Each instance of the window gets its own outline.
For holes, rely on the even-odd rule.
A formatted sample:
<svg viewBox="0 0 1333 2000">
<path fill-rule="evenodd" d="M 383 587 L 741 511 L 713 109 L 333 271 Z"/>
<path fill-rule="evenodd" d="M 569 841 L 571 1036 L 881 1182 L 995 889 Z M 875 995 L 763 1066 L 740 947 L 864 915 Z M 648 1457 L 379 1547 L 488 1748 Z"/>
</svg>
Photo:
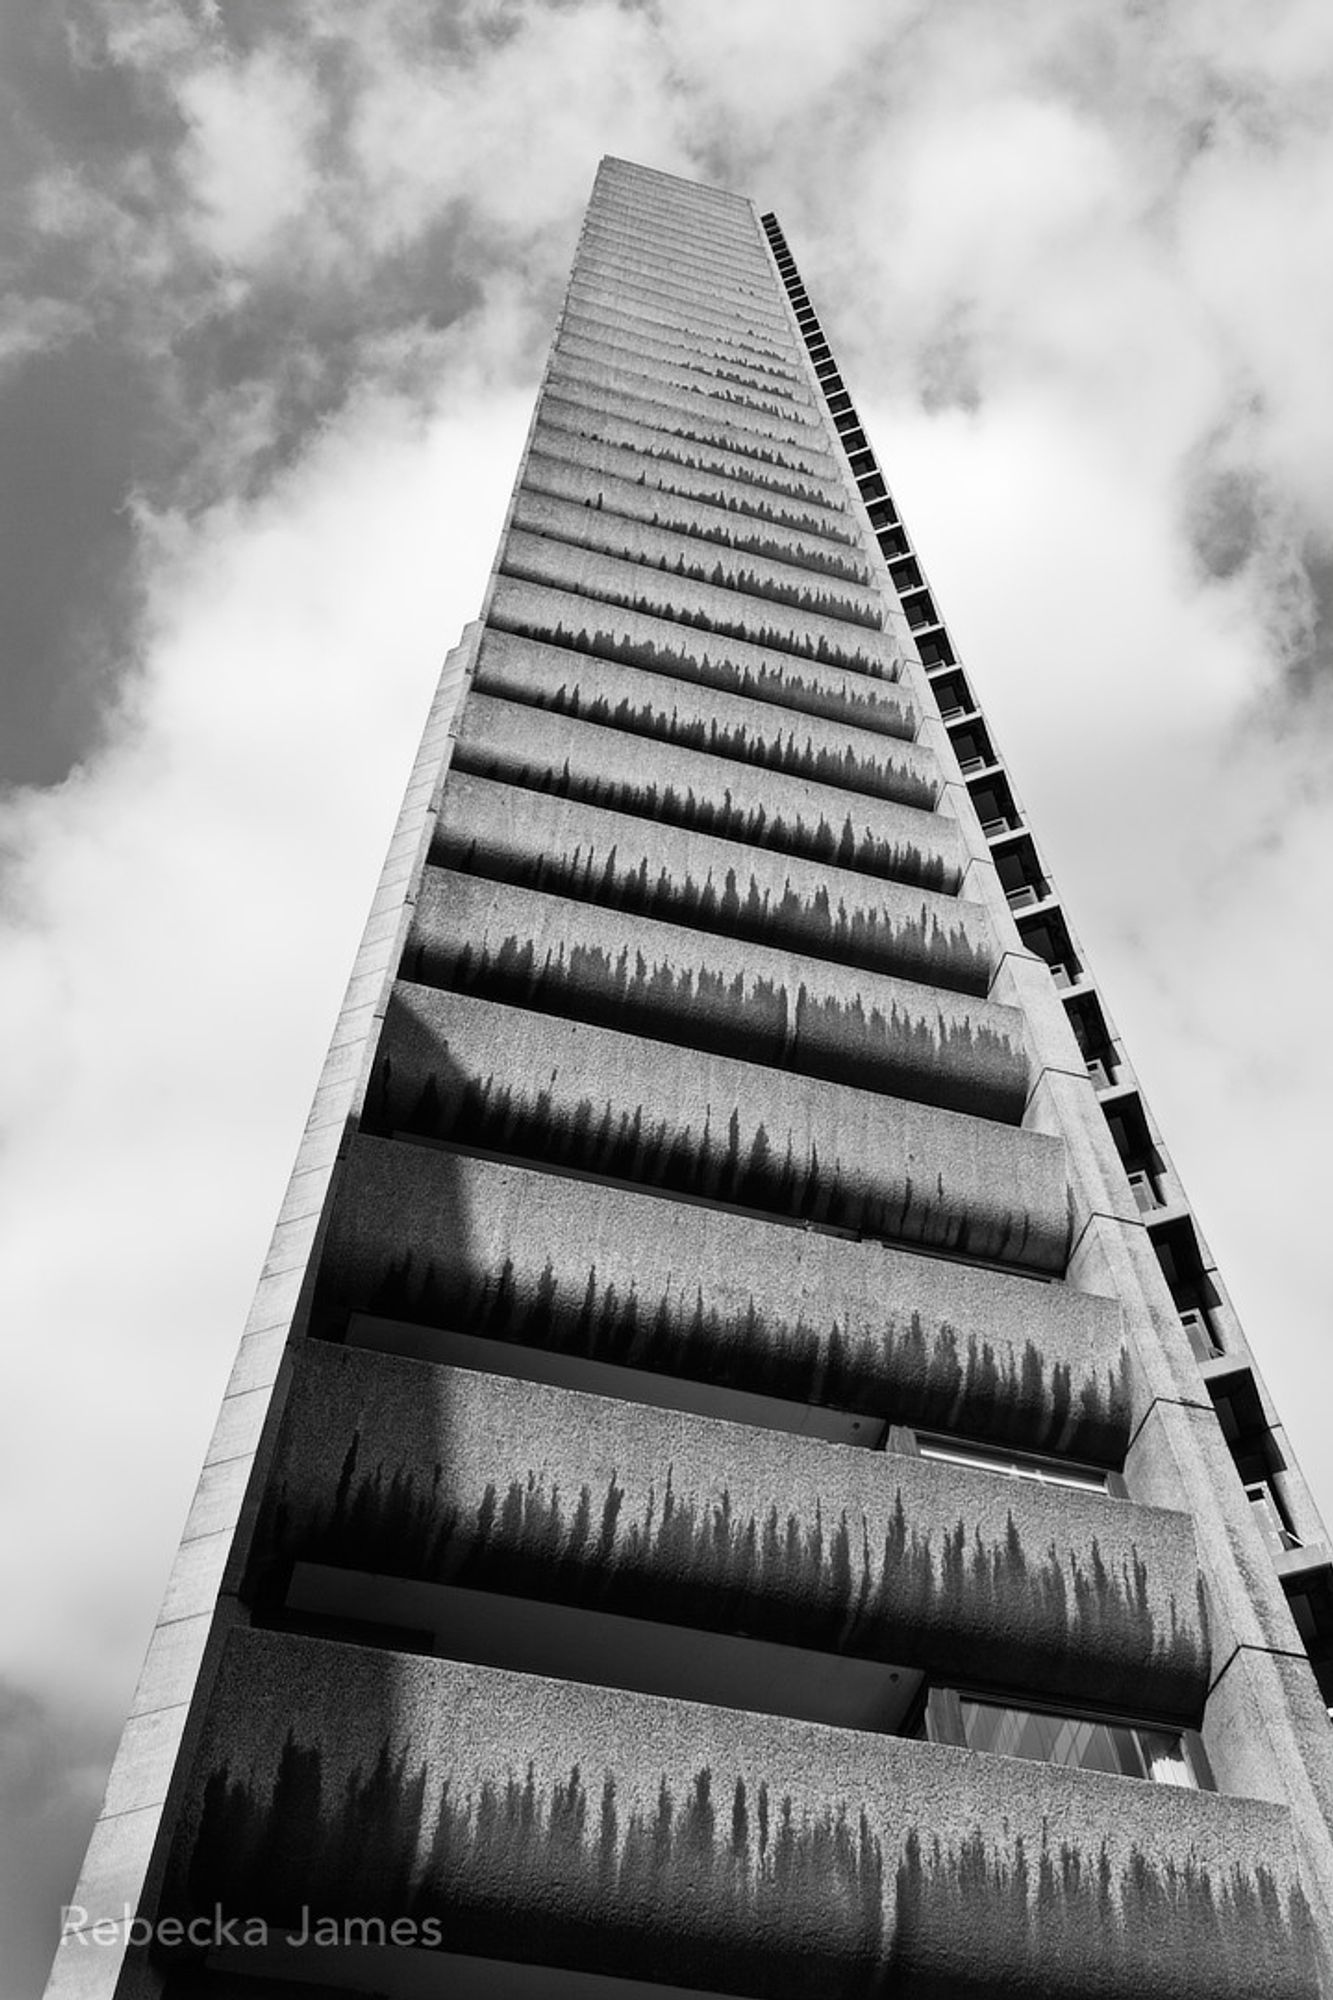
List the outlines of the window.
<svg viewBox="0 0 1333 2000">
<path fill-rule="evenodd" d="M 1154 1175 L 1148 1169 L 1136 1168 L 1127 1171 L 1127 1177 L 1138 1208 L 1143 1213 L 1151 1212 L 1164 1205 Z"/>
<path fill-rule="evenodd" d="M 928 1433 L 917 1433 L 917 1449 L 922 1457 L 948 1463 L 982 1469 L 1041 1484 L 1107 1492 L 1109 1475 L 1102 1469 L 1056 1458 L 1010 1450 L 1002 1445 L 981 1444 Z"/>
<path fill-rule="evenodd" d="M 1196 1359 L 1202 1362 L 1218 1358 L 1222 1352 L 1214 1337 L 1206 1309 L 1201 1307 L 1189 1307 L 1180 1310 L 1180 1322 L 1186 1331 Z"/>
<path fill-rule="evenodd" d="M 1267 1479 L 1257 1479 L 1245 1482 L 1245 1491 L 1255 1519 L 1270 1546 L 1278 1551 L 1284 1552 L 1302 1547 L 1302 1543 L 1291 1527 L 1283 1504 L 1276 1490 Z"/>
<path fill-rule="evenodd" d="M 931 1689 L 926 1705 L 923 1731 L 932 1741 L 953 1743 L 979 1751 L 1157 1783 L 1192 1788 L 1200 1787 L 1199 1763 L 1182 1733 L 1130 1721 L 1020 1707 L 946 1689 Z"/>
</svg>

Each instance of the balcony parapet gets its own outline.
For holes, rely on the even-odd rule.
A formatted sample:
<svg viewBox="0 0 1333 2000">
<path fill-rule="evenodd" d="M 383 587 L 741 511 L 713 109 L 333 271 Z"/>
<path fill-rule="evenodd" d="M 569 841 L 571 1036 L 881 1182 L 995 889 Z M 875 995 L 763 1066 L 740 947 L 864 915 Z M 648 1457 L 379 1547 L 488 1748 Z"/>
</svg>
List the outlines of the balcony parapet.
<svg viewBox="0 0 1333 2000">
<path fill-rule="evenodd" d="M 578 351 L 581 344 L 562 335 L 557 340 L 548 379 L 553 383 L 574 383 L 616 397 L 651 403 L 688 417 L 695 415 L 726 424 L 739 449 L 751 449 L 749 438 L 770 440 L 785 452 L 789 446 L 821 459 L 829 456 L 822 445 L 827 434 L 800 405 L 789 402 L 770 407 L 770 399 L 741 384 L 703 383 L 684 369 L 668 371 L 659 363 Z"/>
<path fill-rule="evenodd" d="M 933 807 L 943 782 L 933 752 L 914 744 L 920 714 L 913 691 L 891 678 L 898 662 L 885 649 L 882 678 L 802 655 L 776 654 L 753 642 L 518 576 L 496 578 L 487 626 L 531 641 L 520 667 L 515 647 L 505 656 L 506 692 L 521 678 L 534 690 L 565 688 L 566 696 L 550 705 L 596 719 L 642 707 L 635 697 L 644 691 L 653 697 L 642 720 L 619 723 L 637 734 L 664 735 L 656 715 L 672 713 L 717 723 L 716 737 L 686 747 L 706 748 L 921 806 Z M 631 583 L 645 573 L 625 564 Z"/>
<path fill-rule="evenodd" d="M 432 866 L 423 877 L 403 961 L 404 976 L 425 983 L 795 1072 L 1014 1124 L 1022 1121 L 1029 1085 L 1022 1016 L 1013 1008 L 805 956 Z"/>
<path fill-rule="evenodd" d="M 701 373 L 697 363 L 683 351 L 666 355 L 655 353 L 632 337 L 618 340 L 565 321 L 558 337 L 558 351 L 563 360 L 615 372 L 627 388 L 647 384 L 638 393 L 655 394 L 658 387 L 705 398 L 730 410 L 733 406 L 765 412 L 775 421 L 800 431 L 811 431 L 823 421 L 813 400 L 801 394 L 796 381 L 787 389 L 771 380 L 742 381 L 723 375 Z"/>
<path fill-rule="evenodd" d="M 367 1099 L 366 1128 L 504 1154 L 775 1214 L 1046 1272 L 1062 1271 L 1068 1254 L 1070 1211 L 1063 1141 L 962 1114 L 759 1067 L 753 1064 L 400 982 L 386 1016 Z"/>
<path fill-rule="evenodd" d="M 950 990 L 985 995 L 999 954 L 983 905 L 733 843 L 551 796 L 524 793 L 518 813 L 509 787 L 456 772 L 442 798 L 431 857 L 435 864 L 767 945 L 773 945 Z"/>
<path fill-rule="evenodd" d="M 540 399 L 539 424 L 602 445 L 618 446 L 670 469 L 678 467 L 739 482 L 759 496 L 778 495 L 834 514 L 850 512 L 841 483 L 727 447 L 725 443 L 696 438 L 656 422 L 653 414 L 632 418 L 610 407 L 607 398 L 598 402 L 567 393 L 577 385 L 552 384 Z M 655 468 L 645 467 L 645 479 L 655 478 Z"/>
<path fill-rule="evenodd" d="M 711 397 L 672 392 L 664 386 L 660 395 L 647 395 L 641 387 L 635 390 L 612 387 L 597 379 L 596 372 L 554 361 L 542 397 L 542 405 L 552 398 L 635 423 L 688 442 L 724 449 L 754 462 L 763 472 L 773 469 L 834 486 L 839 483 L 839 464 L 830 452 L 800 443 L 787 434 L 791 427 L 774 420 L 768 429 L 739 422 L 740 411 L 719 410 Z"/>
<path fill-rule="evenodd" d="M 546 458 L 639 484 L 650 499 L 660 494 L 682 496 L 735 517 L 739 530 L 758 522 L 816 538 L 837 546 L 830 552 L 839 562 L 861 564 L 861 551 L 848 514 L 819 501 L 760 487 L 747 478 L 731 476 L 707 467 L 686 465 L 680 458 L 655 457 L 553 425 L 544 416 L 533 431 L 533 450 Z"/>
<path fill-rule="evenodd" d="M 764 309 L 757 300 L 724 299 L 712 294 L 682 292 L 680 288 L 645 275 L 616 270 L 591 260 L 577 265 L 571 279 L 571 291 L 600 290 L 614 298 L 634 299 L 653 309 L 660 303 L 701 331 L 725 331 L 748 340 L 768 339 L 780 352 L 783 346 L 790 348 L 791 338 L 786 319 Z"/>
<path fill-rule="evenodd" d="M 453 769 L 742 843 L 950 894 L 957 892 L 968 859 L 956 821 L 950 817 L 838 789 L 563 714 L 501 699 L 474 688 L 463 706 L 456 736 Z"/>
<path fill-rule="evenodd" d="M 792 658 L 871 680 L 897 680 L 903 658 L 894 640 L 882 631 L 806 608 L 828 595 L 813 579 L 805 580 L 805 603 L 800 605 L 658 568 L 638 555 L 628 559 L 511 525 L 499 559 L 503 576 L 652 619 L 658 623 L 727 640 L 779 657 L 779 667 Z M 906 685 L 897 699 L 912 721 L 888 733 L 915 732 L 920 714 Z M 656 531 L 644 530 L 642 540 L 650 543 Z"/>
<path fill-rule="evenodd" d="M 274 1634 L 237 1631 L 228 1636 L 183 1797 L 162 1907 L 173 1915 L 255 1917 L 277 1938 L 306 1935 L 305 1918 L 397 1918 L 432 1927 L 398 1934 L 451 1950 L 782 2000 L 856 2000 L 892 1989 L 906 2000 L 1005 2000 L 1017 1991 L 1097 1995 L 1104 2000 L 1316 2000 L 1321 1987 L 1310 1911 L 1297 1881 L 1289 1813 L 1282 1807 L 512 1673 Z M 337 1957 L 320 1967 L 326 1989 L 339 1984 Z M 226 1969 L 246 1969 L 244 1944 Z"/>
<path fill-rule="evenodd" d="M 881 602 L 871 583 L 868 566 L 855 552 L 821 534 L 776 520 L 760 520 L 733 507 L 678 495 L 666 490 L 534 447 L 525 461 L 523 493 L 577 503 L 584 511 L 609 515 L 621 523 L 637 522 L 690 539 L 699 558 L 707 550 L 727 550 L 731 557 L 757 557 L 781 571 L 814 574 L 831 579 L 831 587 L 855 602 L 867 597 L 878 609 Z"/>
<path fill-rule="evenodd" d="M 698 371 L 705 380 L 719 373 L 723 379 L 770 390 L 775 394 L 804 400 L 808 392 L 808 380 L 799 354 L 751 353 L 743 343 L 719 337 L 701 337 L 669 324 L 654 325 L 609 305 L 592 305 L 574 300 L 566 302 L 560 322 L 562 329 L 606 344 L 616 349 L 657 358 Z"/>
<path fill-rule="evenodd" d="M 579 244 L 650 260 L 671 277 L 680 270 L 709 280 L 714 274 L 733 281 L 739 277 L 767 286 L 770 298 L 774 292 L 771 264 L 757 239 L 747 243 L 741 238 L 732 238 L 723 246 L 700 242 L 698 236 L 658 217 L 650 225 L 617 207 L 599 208 L 587 217 Z"/>
<path fill-rule="evenodd" d="M 733 317 L 717 315 L 709 319 L 672 298 L 669 292 L 629 286 L 593 273 L 573 277 L 566 295 L 568 305 L 579 311 L 612 312 L 629 321 L 640 323 L 660 338 L 667 328 L 687 340 L 693 339 L 708 345 L 726 344 L 755 361 L 776 365 L 798 358 L 800 350 L 785 328 L 749 327 Z"/>
<path fill-rule="evenodd" d="M 1208 1682 L 1209 1654 L 1194 1534 L 1188 1517 L 888 1452 L 863 1450 L 501 1376 L 307 1341 L 301 1349 L 256 1537 L 253 1575 L 280 1574 L 299 1562 L 550 1600 L 897 1664 L 951 1682 L 975 1680 L 980 1656 L 989 1688 L 1102 1704 L 1188 1723 L 1198 1722 Z"/>
<path fill-rule="evenodd" d="M 756 293 L 770 303 L 774 296 L 771 268 L 761 254 L 704 251 L 673 234 L 650 238 L 625 226 L 619 218 L 602 218 L 587 221 L 579 242 L 579 263 L 598 264 L 618 272 L 631 271 L 673 288 L 680 283 L 707 296 L 713 286 L 728 298 L 743 297 Z"/>
<path fill-rule="evenodd" d="M 698 532 L 699 524 L 689 529 L 620 515 L 604 506 L 591 506 L 586 496 L 567 498 L 550 494 L 526 483 L 516 493 L 510 527 L 665 572 L 686 581 L 680 594 L 690 598 L 689 581 L 756 599 L 755 606 L 735 606 L 738 624 L 748 619 L 766 620 L 768 604 L 790 607 L 798 614 L 799 650 L 808 653 L 811 642 L 810 616 L 821 621 L 817 629 L 828 640 L 826 623 L 848 625 L 880 635 L 885 622 L 885 602 L 873 589 L 845 580 L 814 576 L 810 569 L 788 563 L 771 545 L 769 554 L 737 550 Z M 840 643 L 854 642 L 854 634 L 845 632 Z"/>
<path fill-rule="evenodd" d="M 560 324 L 560 341 L 575 343 L 590 356 L 638 368 L 648 366 L 681 373 L 687 382 L 698 388 L 741 389 L 767 397 L 778 411 L 794 407 L 813 411 L 818 407 L 803 372 L 796 366 L 787 371 L 746 362 L 717 342 L 722 351 L 714 354 L 682 334 L 672 339 L 671 329 L 662 329 L 657 337 L 647 334 L 639 324 L 625 325 L 614 313 L 591 313 L 567 307 Z"/>
<path fill-rule="evenodd" d="M 691 312 L 698 311 L 710 319 L 724 313 L 743 327 L 753 323 L 776 333 L 784 327 L 784 315 L 763 272 L 757 270 L 751 279 L 715 283 L 707 273 L 671 273 L 658 262 L 627 254 L 622 246 L 584 237 L 580 244 L 576 267 L 579 275 L 670 297 Z"/>
<path fill-rule="evenodd" d="M 384 1315 L 412 1331 L 413 1353 L 437 1354 L 430 1331 L 443 1329 L 766 1396 L 912 1425 L 1119 1465 L 1136 1412 L 1119 1307 L 1111 1299 L 894 1249 L 461 1155 L 429 1151 L 359 1134 L 335 1197 L 315 1301 L 316 1331 L 341 1340 L 351 1315 Z"/>
</svg>

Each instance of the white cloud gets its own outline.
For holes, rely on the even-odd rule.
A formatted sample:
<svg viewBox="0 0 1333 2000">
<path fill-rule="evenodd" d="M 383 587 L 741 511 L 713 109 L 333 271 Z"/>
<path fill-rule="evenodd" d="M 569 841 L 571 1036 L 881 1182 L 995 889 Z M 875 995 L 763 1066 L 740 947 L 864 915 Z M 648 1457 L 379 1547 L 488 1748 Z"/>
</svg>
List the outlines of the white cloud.
<svg viewBox="0 0 1333 2000">
<path fill-rule="evenodd" d="M 285 250 L 290 254 L 306 246 L 293 238 L 289 226 L 301 217 L 307 220 L 318 190 L 315 150 L 325 113 L 317 82 L 292 59 L 262 49 L 241 62 L 214 61 L 185 75 L 178 100 L 191 129 L 183 164 L 197 212 L 196 228 L 203 246 L 224 264 L 248 267 Z"/>
</svg>

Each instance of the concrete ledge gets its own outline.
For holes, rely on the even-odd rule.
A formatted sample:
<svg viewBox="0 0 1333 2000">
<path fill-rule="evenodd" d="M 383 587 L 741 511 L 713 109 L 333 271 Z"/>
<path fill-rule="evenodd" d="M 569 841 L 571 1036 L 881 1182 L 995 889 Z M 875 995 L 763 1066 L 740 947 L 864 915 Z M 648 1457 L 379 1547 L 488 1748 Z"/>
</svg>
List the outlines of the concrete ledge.
<svg viewBox="0 0 1333 2000">
<path fill-rule="evenodd" d="M 917 979 L 926 985 L 982 995 L 988 988 L 994 943 L 983 912 L 946 895 L 671 826 L 549 795 L 524 792 L 520 814 L 509 786 L 456 772 L 444 796 L 431 858 L 436 864 L 761 943 L 875 971 Z M 922 873 L 919 862 L 902 872 Z"/>
<path fill-rule="evenodd" d="M 1091 1962 L 1103 2000 L 1312 2000 L 1320 1989 L 1309 1911 L 1294 1874 L 1288 1814 L 1273 1806 L 523 1676 L 281 1637 L 233 1634 L 184 1805 L 164 1906 L 296 1919 L 304 1903 L 334 1914 L 438 1916 L 450 1949 L 733 1989 L 774 2000 L 898 1991 L 996 2000 L 1020 1990 L 1078 1992 Z M 326 1847 L 347 1857 L 335 1877 L 319 1861 Z"/>
<path fill-rule="evenodd" d="M 1119 1464 L 1129 1436 L 1130 1406 L 1120 1310 L 1112 1299 L 725 1211 L 361 1135 L 352 1148 L 331 1219 L 314 1311 L 315 1328 L 341 1341 L 353 1314 L 383 1314 L 399 1322 L 391 1337 L 425 1356 L 444 1351 L 431 1330 L 460 1329 L 491 1342 L 599 1359 L 623 1371 L 623 1392 L 633 1398 L 642 1369 L 867 1415 L 881 1424 L 890 1410 L 898 1422 Z"/>
<path fill-rule="evenodd" d="M 529 1157 L 563 1171 L 584 1171 L 833 1226 L 1047 1272 L 1062 1270 L 1069 1240 L 1065 1153 L 1060 1141 L 956 1113 L 760 1068 L 755 1065 L 469 998 L 400 983 L 386 1021 L 363 1120 L 369 1129 Z"/>
</svg>

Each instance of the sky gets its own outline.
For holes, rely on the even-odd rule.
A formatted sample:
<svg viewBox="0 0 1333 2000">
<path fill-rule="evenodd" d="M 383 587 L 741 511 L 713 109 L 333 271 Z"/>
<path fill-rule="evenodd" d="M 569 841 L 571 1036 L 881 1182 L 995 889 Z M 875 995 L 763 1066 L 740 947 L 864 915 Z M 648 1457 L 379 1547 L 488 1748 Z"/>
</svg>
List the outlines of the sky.
<svg viewBox="0 0 1333 2000">
<path fill-rule="evenodd" d="M 780 217 L 1068 907 L 1316 1490 L 1333 1516 L 1326 1238 L 1333 1072 L 1326 1008 L 1333 881 L 1333 11 L 1321 0 L 785 0 L 10 0 L 0 17 L 0 1205 L 0 2000 L 38 1994 L 282 1191 L 441 658 L 478 607 L 596 161 L 607 152 L 747 192 Z"/>
</svg>

